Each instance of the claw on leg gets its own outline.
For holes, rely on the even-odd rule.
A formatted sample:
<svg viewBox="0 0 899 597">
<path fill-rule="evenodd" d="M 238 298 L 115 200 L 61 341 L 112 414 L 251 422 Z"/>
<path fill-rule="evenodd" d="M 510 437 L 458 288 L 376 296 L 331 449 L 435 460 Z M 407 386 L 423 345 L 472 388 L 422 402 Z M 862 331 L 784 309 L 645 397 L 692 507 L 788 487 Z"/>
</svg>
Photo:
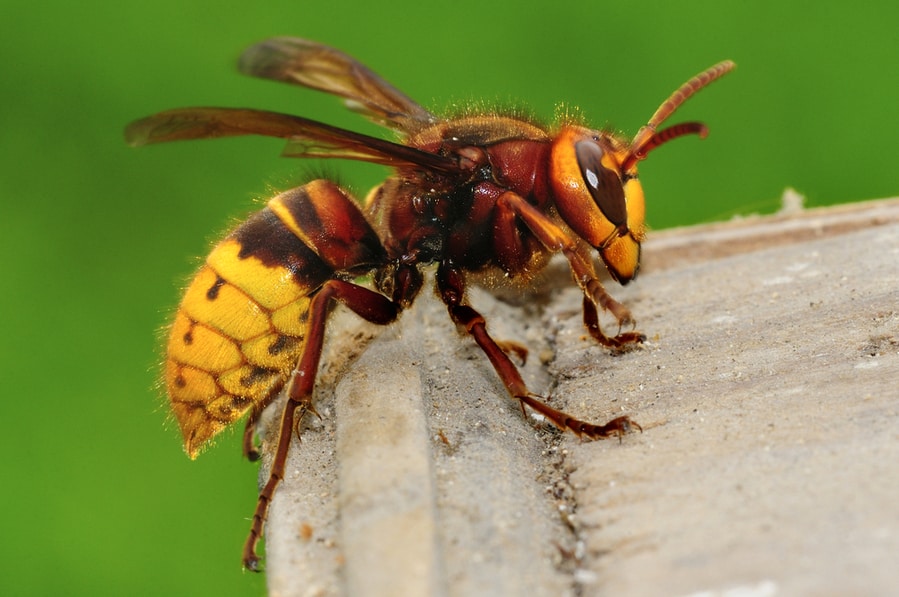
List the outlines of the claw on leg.
<svg viewBox="0 0 899 597">
<path fill-rule="evenodd" d="M 613 303 L 622 309 L 626 315 L 624 319 L 619 319 L 619 332 L 616 336 L 610 337 L 605 335 L 599 324 L 597 308 L 590 298 L 585 295 L 583 301 L 583 318 L 584 324 L 591 336 L 599 343 L 604 346 L 611 348 L 620 348 L 630 344 L 636 344 L 644 342 L 647 337 L 643 334 L 635 331 L 620 333 L 620 326 L 628 324 L 634 324 L 629 312 L 623 306 L 611 299 Z M 612 315 L 616 315 L 615 310 Z"/>
<path fill-rule="evenodd" d="M 622 436 L 635 430 L 643 431 L 641 426 L 627 416 L 618 417 L 602 425 L 593 424 L 577 419 L 566 413 L 548 406 L 535 395 L 517 396 L 524 409 L 525 405 L 544 416 L 560 429 L 571 431 L 580 437 L 587 437 L 591 439 L 604 439 L 612 437 L 618 437 L 620 442 Z"/>
<path fill-rule="evenodd" d="M 525 363 L 526 364 L 529 351 L 527 347 L 517 342 L 506 340 L 507 341 L 497 340 L 496 343 L 502 351 L 508 355 L 511 354 L 515 354 L 521 362 L 522 367 Z"/>
</svg>

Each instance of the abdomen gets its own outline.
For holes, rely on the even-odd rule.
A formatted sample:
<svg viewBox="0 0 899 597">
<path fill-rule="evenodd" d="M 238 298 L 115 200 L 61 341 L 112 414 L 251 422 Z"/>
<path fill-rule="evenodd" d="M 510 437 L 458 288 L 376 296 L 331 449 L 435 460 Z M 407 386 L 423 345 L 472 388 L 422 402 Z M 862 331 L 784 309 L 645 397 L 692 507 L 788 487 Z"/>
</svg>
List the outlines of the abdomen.
<svg viewBox="0 0 899 597">
<path fill-rule="evenodd" d="M 167 393 L 184 438 L 186 452 L 193 458 L 206 442 L 253 407 L 264 407 L 280 391 L 303 350 L 310 299 L 326 280 L 342 272 L 347 273 L 378 266 L 384 251 L 354 202 L 329 181 L 316 181 L 274 197 L 264 209 L 254 214 L 215 247 L 187 289 L 177 311 L 168 340 L 164 374 Z M 335 226 L 352 229 L 348 232 L 333 234 Z"/>
</svg>

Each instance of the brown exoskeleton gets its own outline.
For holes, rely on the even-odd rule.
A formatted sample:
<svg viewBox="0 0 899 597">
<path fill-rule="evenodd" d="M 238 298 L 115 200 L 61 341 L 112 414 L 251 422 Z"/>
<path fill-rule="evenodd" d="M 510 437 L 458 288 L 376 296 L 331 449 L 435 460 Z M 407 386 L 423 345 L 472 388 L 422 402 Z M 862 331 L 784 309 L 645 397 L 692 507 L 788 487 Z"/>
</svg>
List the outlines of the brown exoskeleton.
<svg viewBox="0 0 899 597">
<path fill-rule="evenodd" d="M 248 134 L 286 138 L 288 156 L 340 158 L 367 161 L 394 167 L 394 174 L 370 193 L 364 210 L 334 182 L 319 179 L 279 194 L 217 244 L 186 291 L 171 328 L 166 357 L 165 386 L 191 458 L 214 436 L 248 412 L 244 454 L 255 461 L 254 429 L 261 412 L 285 388 L 287 396 L 270 475 L 260 495 L 242 560 L 248 569 L 258 570 L 257 546 L 272 496 L 283 474 L 291 437 L 311 403 L 330 306 L 337 300 L 368 321 L 387 325 L 415 300 L 423 284 L 422 268 L 436 263 L 436 285 L 453 321 L 469 333 L 485 353 L 511 396 L 560 427 L 590 438 L 620 436 L 639 426 L 624 415 L 602 425 L 587 423 L 550 407 L 528 389 L 511 359 L 489 334 L 483 317 L 465 299 L 467 273 L 493 271 L 525 281 L 542 268 L 552 253 L 563 253 L 583 294 L 583 320 L 591 336 L 604 346 L 619 347 L 644 340 L 635 330 L 608 336 L 599 328 L 598 309 L 609 311 L 621 326 L 633 324 L 630 311 L 607 294 L 597 276 L 591 255 L 595 249 L 613 278 L 624 285 L 636 276 L 645 232 L 643 194 L 636 167 L 651 149 L 684 134 L 706 135 L 704 124 L 691 122 L 656 130 L 693 93 L 733 69 L 733 62 L 721 62 L 689 80 L 668 98 L 633 140 L 565 121 L 552 130 L 516 116 L 490 113 L 446 119 L 433 115 L 354 59 L 334 49 L 303 39 L 275 38 L 248 48 L 239 64 L 244 73 L 312 88 L 342 97 L 352 108 L 402 135 L 402 144 L 359 134 L 300 117 L 252 109 L 190 108 L 166 111 L 132 123 L 125 133 L 131 145 Z M 355 283 L 355 278 L 373 273 L 374 289 Z"/>
</svg>

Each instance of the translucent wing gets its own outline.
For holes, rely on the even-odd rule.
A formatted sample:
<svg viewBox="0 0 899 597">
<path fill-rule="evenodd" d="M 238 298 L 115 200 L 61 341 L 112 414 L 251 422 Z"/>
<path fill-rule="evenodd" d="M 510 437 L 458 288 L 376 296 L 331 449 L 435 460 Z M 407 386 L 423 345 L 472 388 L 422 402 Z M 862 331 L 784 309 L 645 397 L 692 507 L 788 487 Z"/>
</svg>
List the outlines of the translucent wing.
<svg viewBox="0 0 899 597">
<path fill-rule="evenodd" d="M 429 124 L 436 122 L 437 118 L 365 66 L 346 54 L 335 49 L 309 40 L 287 37 L 277 37 L 256 44 L 244 51 L 239 62 L 240 71 L 249 75 L 304 86 L 345 98 L 349 107 L 362 113 L 379 123 L 407 133 L 412 133 Z"/>
<path fill-rule="evenodd" d="M 126 141 L 133 146 L 173 141 L 247 135 L 260 135 L 289 139 L 286 155 L 293 157 L 317 157 L 350 159 L 381 164 L 394 167 L 415 166 L 443 172 L 458 172 L 459 166 L 455 159 L 422 151 L 412 147 L 357 133 L 301 117 L 260 110 L 232 108 L 204 108 L 200 107 L 169 110 L 133 122 L 125 130 Z"/>
</svg>

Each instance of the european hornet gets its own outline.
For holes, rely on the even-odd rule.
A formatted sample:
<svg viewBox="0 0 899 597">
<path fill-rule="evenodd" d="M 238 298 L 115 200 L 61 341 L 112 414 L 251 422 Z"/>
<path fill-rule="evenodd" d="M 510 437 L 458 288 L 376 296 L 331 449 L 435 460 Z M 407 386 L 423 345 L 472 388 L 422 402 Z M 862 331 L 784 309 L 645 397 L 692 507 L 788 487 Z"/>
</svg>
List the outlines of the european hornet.
<svg viewBox="0 0 899 597">
<path fill-rule="evenodd" d="M 640 427 L 626 415 L 597 426 L 550 407 L 528 389 L 506 351 L 523 349 L 493 340 L 482 316 L 465 300 L 466 274 L 493 272 L 527 283 L 555 253 L 562 252 L 583 295 L 583 321 L 591 336 L 605 347 L 619 347 L 644 341 L 644 335 L 620 328 L 634 324 L 630 311 L 604 291 L 590 253 L 595 249 L 613 278 L 624 285 L 636 276 L 645 233 L 643 195 L 636 164 L 657 147 L 684 134 L 706 135 L 706 126 L 694 121 L 657 129 L 691 95 L 734 68 L 729 60 L 707 69 L 674 91 L 632 140 L 566 120 L 552 129 L 520 117 L 491 112 L 444 119 L 431 113 L 357 61 L 336 49 L 307 40 L 279 36 L 253 46 L 239 58 L 242 73 L 311 88 L 341 97 L 349 107 L 400 134 L 401 144 L 353 132 L 301 117 L 253 109 L 189 108 L 166 111 L 132 123 L 125 133 L 130 145 L 251 134 L 287 138 L 286 156 L 353 159 L 391 166 L 396 172 L 368 195 L 364 209 L 336 183 L 319 179 L 277 195 L 215 246 L 186 291 L 171 327 L 165 362 L 165 386 L 191 459 L 217 434 L 249 412 L 242 451 L 251 461 L 260 457 L 253 440 L 260 413 L 285 389 L 287 397 L 269 478 L 260 493 L 243 555 L 244 567 L 258 570 L 257 546 L 273 494 L 283 476 L 289 444 L 304 414 L 313 410 L 312 399 L 330 309 L 337 300 L 366 320 L 386 326 L 414 301 L 423 286 L 423 269 L 436 263 L 436 288 L 451 317 L 483 350 L 513 399 L 541 414 L 558 427 L 594 439 L 619 436 Z M 608 336 L 599 326 L 598 309 L 609 311 L 619 324 L 618 335 Z M 371 288 L 353 281 L 371 274 Z"/>
</svg>

